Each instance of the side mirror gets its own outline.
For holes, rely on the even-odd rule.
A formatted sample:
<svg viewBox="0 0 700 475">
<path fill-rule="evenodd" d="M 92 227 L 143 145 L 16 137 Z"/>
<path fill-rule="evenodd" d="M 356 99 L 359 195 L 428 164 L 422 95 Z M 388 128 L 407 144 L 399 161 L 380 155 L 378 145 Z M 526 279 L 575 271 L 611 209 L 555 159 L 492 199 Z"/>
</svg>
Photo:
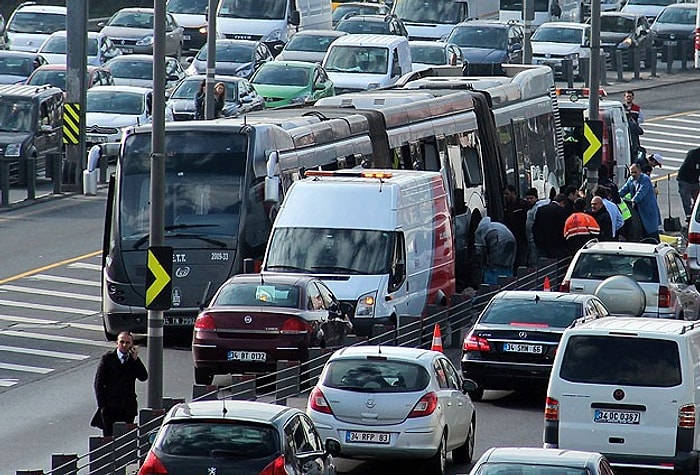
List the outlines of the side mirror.
<svg viewBox="0 0 700 475">
<path fill-rule="evenodd" d="M 340 442 L 336 439 L 332 438 L 328 438 L 325 442 L 325 451 L 332 456 L 336 456 L 340 455 L 341 450 L 341 446 Z"/>
<path fill-rule="evenodd" d="M 41 125 L 40 128 L 40 132 L 43 133 L 51 133 L 53 130 L 51 126 L 49 125 Z"/>
<path fill-rule="evenodd" d="M 105 21 L 101 21 L 97 23 L 97 26 L 102 28 L 103 27 L 107 24 L 106 23 Z"/>
<path fill-rule="evenodd" d="M 478 386 L 476 382 L 470 379 L 464 379 L 462 383 L 462 391 L 465 393 L 477 390 Z"/>
<path fill-rule="evenodd" d="M 295 10 L 291 12 L 291 17 L 290 15 L 289 23 L 294 26 L 299 26 L 300 24 L 300 14 L 298 10 Z"/>
</svg>

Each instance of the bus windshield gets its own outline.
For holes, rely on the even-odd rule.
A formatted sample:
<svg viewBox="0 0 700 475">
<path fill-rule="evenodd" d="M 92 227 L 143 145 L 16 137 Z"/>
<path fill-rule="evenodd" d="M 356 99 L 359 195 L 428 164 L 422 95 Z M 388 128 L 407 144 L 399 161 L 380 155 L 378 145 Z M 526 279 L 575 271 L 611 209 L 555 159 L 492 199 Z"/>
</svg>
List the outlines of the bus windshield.
<svg viewBox="0 0 700 475">
<path fill-rule="evenodd" d="M 410 23 L 445 24 L 456 24 L 466 19 L 463 14 L 466 3 L 452 0 L 402 0 L 396 2 L 394 13 L 405 22 Z"/>
<path fill-rule="evenodd" d="M 210 236 L 237 237 L 245 172 L 247 140 L 243 135 L 218 133 L 213 131 L 179 132 L 166 134 L 164 225 L 166 238 Z M 143 241 L 149 230 L 150 208 L 150 166 L 151 134 L 136 134 L 129 137 L 125 143 L 121 169 L 122 178 L 120 190 L 120 230 L 123 240 Z"/>
<path fill-rule="evenodd" d="M 267 258 L 266 269 L 270 271 L 335 274 L 376 275 L 389 273 L 395 237 L 394 232 L 353 229 L 305 228 L 279 228 L 274 231 L 269 248 L 270 252 Z"/>
</svg>

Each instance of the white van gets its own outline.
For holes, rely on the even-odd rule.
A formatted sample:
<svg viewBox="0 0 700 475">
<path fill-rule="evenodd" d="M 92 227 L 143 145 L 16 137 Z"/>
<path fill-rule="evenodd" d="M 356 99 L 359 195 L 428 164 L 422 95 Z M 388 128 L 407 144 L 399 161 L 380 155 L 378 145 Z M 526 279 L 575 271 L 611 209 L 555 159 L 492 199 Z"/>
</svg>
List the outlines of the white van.
<svg viewBox="0 0 700 475">
<path fill-rule="evenodd" d="M 289 189 L 273 225 L 263 265 L 263 273 L 293 272 L 317 275 L 328 285 L 340 301 L 351 305 L 354 311 L 353 323 L 358 334 L 369 335 L 374 324 L 399 324 L 402 316 L 420 317 L 428 304 L 447 305 L 447 300 L 455 291 L 455 256 L 452 220 L 442 176 L 438 171 L 376 170 L 306 171 L 306 178 L 293 183 Z"/>
<path fill-rule="evenodd" d="M 614 317 L 585 322 L 564 331 L 554 362 L 547 392 L 545 411 L 544 447 L 599 452 L 605 455 L 613 466 L 643 469 L 655 469 L 698 474 L 698 451 L 700 447 L 700 429 L 697 416 L 700 405 L 700 373 L 697 366 L 700 359 L 700 323 L 653 318 Z"/>
<path fill-rule="evenodd" d="M 425 40 L 432 41 L 445 39 L 456 25 L 469 19 L 481 19 L 498 18 L 499 12 L 499 0 L 393 0 L 392 12 L 403 21 L 409 34 L 410 40 Z"/>
<path fill-rule="evenodd" d="M 274 55 L 278 54 L 287 42 L 298 30 L 307 29 L 331 29 L 332 21 L 331 0 L 221 0 L 217 12 L 217 29 L 228 39 L 259 40 L 267 44 Z"/>
<path fill-rule="evenodd" d="M 412 71 L 412 59 L 408 39 L 398 35 L 368 34 L 350 34 L 337 39 L 330 46 L 324 58 L 323 65 L 334 84 L 336 94 L 380 88 L 394 85 L 402 75 Z"/>
</svg>

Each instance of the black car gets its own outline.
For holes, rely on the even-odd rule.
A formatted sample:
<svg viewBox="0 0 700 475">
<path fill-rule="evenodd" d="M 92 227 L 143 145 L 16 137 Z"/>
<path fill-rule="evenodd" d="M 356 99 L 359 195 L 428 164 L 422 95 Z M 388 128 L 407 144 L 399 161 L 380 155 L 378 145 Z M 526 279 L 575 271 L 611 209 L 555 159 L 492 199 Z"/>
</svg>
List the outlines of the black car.
<svg viewBox="0 0 700 475">
<path fill-rule="evenodd" d="M 26 184 L 28 180 L 27 171 L 27 162 L 31 159 L 35 160 L 37 176 L 42 173 L 51 169 L 48 163 L 50 154 L 62 152 L 63 102 L 63 90 L 50 86 L 0 85 L 0 156 L 9 161 L 9 177 L 11 183 Z"/>
<path fill-rule="evenodd" d="M 36 68 L 48 63 L 42 55 L 31 52 L 2 50 L 0 53 L 0 84 L 23 84 Z"/>
<path fill-rule="evenodd" d="M 546 386 L 556 351 L 563 332 L 576 320 L 606 317 L 610 315 L 603 302 L 593 295 L 540 291 L 502 291 L 493 297 L 463 341 L 461 366 L 464 377 L 476 381 L 478 389 L 470 393 L 471 398 L 478 401 L 482 398 L 484 389 L 515 389 Z"/>
<path fill-rule="evenodd" d="M 524 35 L 522 26 L 518 22 L 508 21 L 484 20 L 469 20 L 456 25 L 444 42 L 457 44 L 462 50 L 465 66 L 465 73 L 470 75 L 485 74 L 492 74 L 494 68 L 503 63 L 522 63 Z"/>
<path fill-rule="evenodd" d="M 673 4 L 666 7 L 659 14 L 651 27 L 652 33 L 657 50 L 661 52 L 662 60 L 666 62 L 667 50 L 670 46 L 673 52 L 673 59 L 681 59 L 682 47 L 685 46 L 686 59 L 692 60 L 694 56 L 695 29 L 697 13 L 697 5 L 694 3 L 683 3 L 681 4 Z"/>
<path fill-rule="evenodd" d="M 332 454 L 337 454 L 340 449 L 340 442 L 332 438 L 323 442 L 311 420 L 301 410 L 280 405 L 249 401 L 227 400 L 214 400 L 176 404 L 166 415 L 157 434 L 151 436 L 153 443 L 137 474 L 142 475 L 226 474 L 247 475 L 272 474 L 307 475 L 335 475 Z"/>
<path fill-rule="evenodd" d="M 216 54 L 215 73 L 241 77 L 250 79 L 255 71 L 265 62 L 272 61 L 274 57 L 265 43 L 261 41 L 228 39 L 218 39 L 216 43 Z M 208 46 L 206 43 L 200 50 L 195 57 L 188 57 L 186 60 L 190 65 L 187 71 L 190 75 L 206 73 L 208 62 Z"/>
<path fill-rule="evenodd" d="M 342 31 L 352 34 L 384 34 L 404 36 L 408 39 L 408 32 L 401 19 L 392 14 L 382 15 L 375 15 L 349 14 L 337 23 L 335 30 Z"/>
<path fill-rule="evenodd" d="M 623 65 L 630 69 L 634 68 L 633 57 L 635 50 L 639 52 L 639 58 L 648 67 L 651 61 L 651 48 L 653 40 L 648 21 L 645 15 L 638 13 L 602 12 L 600 23 L 600 44 L 612 69 L 616 69 L 617 50 L 622 52 Z"/>
<path fill-rule="evenodd" d="M 265 103 L 264 98 L 258 94 L 248 80 L 233 76 L 218 76 L 214 78 L 214 82 L 223 82 L 226 86 L 226 98 L 222 114 L 226 117 L 235 117 L 251 111 L 264 109 Z M 195 115 L 195 96 L 202 82 L 206 80 L 206 75 L 187 76 L 181 81 L 168 96 L 168 104 L 172 108 L 174 121 L 193 120 Z"/>
</svg>

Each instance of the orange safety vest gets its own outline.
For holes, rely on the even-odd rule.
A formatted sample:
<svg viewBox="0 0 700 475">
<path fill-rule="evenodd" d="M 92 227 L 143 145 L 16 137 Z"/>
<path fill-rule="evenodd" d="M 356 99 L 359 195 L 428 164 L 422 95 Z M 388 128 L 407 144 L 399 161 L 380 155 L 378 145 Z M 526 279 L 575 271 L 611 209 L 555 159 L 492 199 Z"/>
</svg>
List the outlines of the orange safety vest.
<svg viewBox="0 0 700 475">
<path fill-rule="evenodd" d="M 600 227 L 594 217 L 586 213 L 580 212 L 575 212 L 567 218 L 564 228 L 564 236 L 566 240 L 574 236 L 589 235 L 600 235 Z"/>
</svg>

